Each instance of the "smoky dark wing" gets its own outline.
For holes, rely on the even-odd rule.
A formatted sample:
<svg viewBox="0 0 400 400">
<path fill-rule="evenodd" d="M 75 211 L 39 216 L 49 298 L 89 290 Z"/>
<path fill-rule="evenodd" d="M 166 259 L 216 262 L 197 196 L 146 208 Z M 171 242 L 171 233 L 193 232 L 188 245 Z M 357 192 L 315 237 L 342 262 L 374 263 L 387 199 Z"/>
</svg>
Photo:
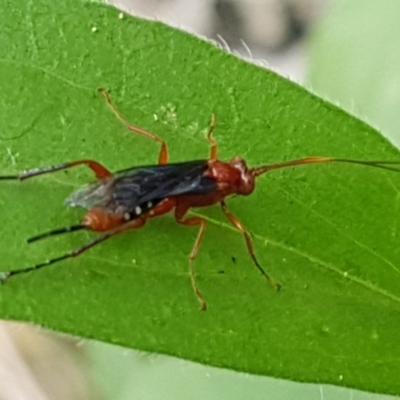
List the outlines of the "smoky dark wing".
<svg viewBox="0 0 400 400">
<path fill-rule="evenodd" d="M 167 197 L 185 194 L 196 194 L 205 193 L 215 190 L 216 186 L 215 180 L 202 176 L 208 167 L 206 159 L 163 165 L 153 165 L 136 167 L 117 172 L 113 177 L 95 182 L 78 190 L 67 199 L 66 204 L 70 206 L 78 206 L 86 208 L 100 207 L 114 213 L 133 213 L 137 206 L 147 211 Z"/>
<path fill-rule="evenodd" d="M 127 205 L 131 202 L 142 204 L 159 200 L 172 196 L 176 196 L 184 194 L 197 194 L 210 192 L 216 188 L 215 180 L 202 176 L 208 167 L 207 160 L 196 160 L 194 161 L 162 165 L 146 166 L 124 171 L 117 173 L 115 189 L 115 197 L 118 203 L 123 203 Z M 121 174 L 120 178 L 117 177 Z"/>
</svg>

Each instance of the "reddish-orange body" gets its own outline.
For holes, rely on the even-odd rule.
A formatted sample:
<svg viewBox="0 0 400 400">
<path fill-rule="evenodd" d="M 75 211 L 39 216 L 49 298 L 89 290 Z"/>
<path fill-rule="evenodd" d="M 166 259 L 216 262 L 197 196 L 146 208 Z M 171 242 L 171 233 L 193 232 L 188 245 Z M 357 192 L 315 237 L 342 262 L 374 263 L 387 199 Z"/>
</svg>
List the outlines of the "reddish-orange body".
<svg viewBox="0 0 400 400">
<path fill-rule="evenodd" d="M 400 162 L 380 161 L 362 161 L 324 157 L 308 157 L 249 169 L 242 158 L 236 157 L 229 162 L 219 161 L 217 145 L 212 135 L 215 124 L 214 114 L 206 137 L 211 146 L 208 159 L 169 164 L 167 145 L 160 137 L 139 127 L 129 124 L 118 111 L 105 90 L 99 90 L 105 97 L 109 106 L 119 120 L 123 122 L 129 130 L 159 142 L 161 146 L 157 166 L 137 167 L 114 174 L 97 161 L 85 159 L 43 168 L 36 168 L 17 175 L 0 176 L 0 180 L 23 180 L 31 177 L 80 165 L 85 165 L 95 173 L 97 181 L 75 192 L 67 199 L 66 204 L 70 206 L 81 206 L 88 210 L 79 224 L 53 230 L 29 239 L 28 243 L 50 236 L 84 229 L 102 233 L 96 238 L 91 240 L 80 247 L 61 256 L 24 269 L 7 271 L 0 274 L 0 281 L 5 282 L 10 276 L 35 270 L 68 258 L 79 256 L 83 252 L 117 234 L 142 227 L 149 219 L 173 212 L 177 223 L 187 226 L 197 226 L 199 230 L 189 258 L 190 276 L 192 285 L 202 310 L 206 310 L 206 303 L 196 281 L 193 264 L 203 238 L 207 222 L 204 218 L 197 216 L 186 217 L 190 208 L 203 207 L 219 204 L 226 217 L 244 236 L 248 251 L 255 265 L 264 276 L 279 290 L 280 285 L 264 271 L 256 258 L 251 236 L 240 220 L 228 210 L 225 200 L 230 195 L 249 195 L 254 191 L 256 178 L 271 170 L 286 167 L 307 164 L 333 162 L 344 162 L 367 165 L 385 169 L 399 171 L 394 166 Z"/>
<path fill-rule="evenodd" d="M 255 179 L 251 172 L 247 168 L 245 161 L 240 158 L 235 158 L 230 162 L 209 159 L 208 164 L 208 168 L 204 175 L 211 178 L 217 182 L 217 186 L 215 191 L 209 193 L 199 194 L 191 194 L 167 197 L 161 202 L 147 213 L 137 219 L 139 224 L 143 225 L 147 219 L 157 217 L 168 213 L 174 210 L 177 216 L 183 216 L 190 208 L 199 207 L 205 207 L 220 203 L 227 197 L 233 194 L 249 195 L 254 189 L 255 185 Z M 106 210 L 98 208 L 94 208 L 89 210 L 83 219 L 84 222 L 90 230 L 99 232 L 108 231 L 117 227 L 126 222 L 123 215 L 111 214 Z"/>
</svg>

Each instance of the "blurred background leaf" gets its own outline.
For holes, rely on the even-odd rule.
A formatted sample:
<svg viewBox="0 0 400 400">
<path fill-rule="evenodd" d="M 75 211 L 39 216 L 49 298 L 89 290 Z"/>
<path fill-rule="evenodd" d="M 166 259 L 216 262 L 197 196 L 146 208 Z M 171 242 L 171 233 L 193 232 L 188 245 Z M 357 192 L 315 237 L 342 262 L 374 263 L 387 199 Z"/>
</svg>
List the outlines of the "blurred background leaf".
<svg viewBox="0 0 400 400">
<path fill-rule="evenodd" d="M 350 2 L 345 0 L 336 0 L 331 3 L 328 11 L 311 38 L 310 43 L 310 55 L 309 80 L 312 90 L 334 102 L 377 127 L 396 145 L 400 146 L 400 73 L 400 48 L 399 44 L 400 26 L 398 19 L 400 12 L 400 3 L 395 0 L 388 0 L 382 3 L 371 0 L 355 0 Z"/>
</svg>

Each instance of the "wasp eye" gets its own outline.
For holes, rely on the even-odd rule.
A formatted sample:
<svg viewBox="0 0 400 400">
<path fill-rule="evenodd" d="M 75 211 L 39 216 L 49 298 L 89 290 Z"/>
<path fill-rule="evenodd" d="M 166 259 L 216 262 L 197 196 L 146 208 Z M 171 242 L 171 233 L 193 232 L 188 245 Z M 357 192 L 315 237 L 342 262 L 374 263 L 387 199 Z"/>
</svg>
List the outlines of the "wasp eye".
<svg viewBox="0 0 400 400">
<path fill-rule="evenodd" d="M 247 169 L 247 165 L 244 159 L 239 157 L 235 157 L 230 161 L 231 166 L 241 171 L 242 172 L 247 172 L 248 168 Z"/>
</svg>

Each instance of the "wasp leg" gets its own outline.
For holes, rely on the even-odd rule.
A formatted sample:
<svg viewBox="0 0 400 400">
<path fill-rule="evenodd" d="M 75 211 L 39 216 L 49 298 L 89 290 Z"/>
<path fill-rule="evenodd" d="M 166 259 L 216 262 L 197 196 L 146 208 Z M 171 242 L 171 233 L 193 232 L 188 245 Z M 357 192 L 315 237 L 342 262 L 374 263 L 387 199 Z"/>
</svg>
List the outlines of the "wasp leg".
<svg viewBox="0 0 400 400">
<path fill-rule="evenodd" d="M 112 176 L 112 173 L 109 171 L 102 165 L 96 161 L 84 159 L 85 160 L 78 160 L 71 162 L 64 163 L 56 165 L 38 168 L 27 170 L 21 173 L 16 175 L 4 176 L 0 176 L 0 180 L 24 180 L 36 176 L 61 170 L 66 169 L 80 165 L 85 165 L 93 171 L 98 179 L 108 178 L 106 177 Z"/>
<path fill-rule="evenodd" d="M 99 92 L 104 95 L 108 105 L 114 114 L 126 127 L 130 131 L 141 135 L 151 139 L 161 144 L 158 160 L 158 164 L 167 164 L 169 159 L 169 154 L 167 145 L 165 141 L 161 138 L 155 134 L 141 128 L 128 122 L 122 115 L 112 101 L 110 96 L 106 89 L 100 88 Z"/>
<path fill-rule="evenodd" d="M 197 298 L 200 304 L 200 310 L 204 312 L 207 308 L 207 304 L 204 297 L 201 292 L 198 286 L 196 279 L 194 267 L 194 261 L 196 257 L 204 235 L 206 226 L 206 220 L 200 217 L 191 217 L 184 219 L 184 217 L 188 209 L 187 207 L 181 208 L 177 207 L 175 211 L 175 218 L 178 223 L 187 226 L 199 226 L 198 234 L 189 256 L 189 270 L 192 287 Z"/>
<path fill-rule="evenodd" d="M 220 204 L 223 211 L 226 216 L 232 224 L 234 226 L 243 234 L 245 239 L 248 251 L 255 265 L 261 273 L 275 288 L 278 292 L 282 286 L 278 282 L 269 275 L 264 270 L 259 263 L 255 255 L 253 243 L 250 234 L 240 220 L 228 210 L 226 203 L 223 200 Z"/>
<path fill-rule="evenodd" d="M 216 118 L 215 113 L 211 114 L 211 120 L 207 135 L 207 139 L 210 144 L 210 152 L 209 159 L 212 160 L 216 160 L 218 156 L 218 148 L 216 140 L 213 138 L 212 134 L 215 128 L 216 124 Z"/>
<path fill-rule="evenodd" d="M 12 276 L 24 273 L 35 271 L 42 268 L 56 263 L 63 260 L 76 257 L 98 244 L 116 235 L 127 231 L 132 229 L 136 229 L 141 227 L 145 224 L 146 220 L 145 218 L 130 221 L 121 226 L 99 236 L 91 240 L 79 247 L 59 257 L 53 259 L 47 260 L 42 263 L 29 267 L 23 269 L 0 272 L 0 282 L 4 283 Z"/>
</svg>

